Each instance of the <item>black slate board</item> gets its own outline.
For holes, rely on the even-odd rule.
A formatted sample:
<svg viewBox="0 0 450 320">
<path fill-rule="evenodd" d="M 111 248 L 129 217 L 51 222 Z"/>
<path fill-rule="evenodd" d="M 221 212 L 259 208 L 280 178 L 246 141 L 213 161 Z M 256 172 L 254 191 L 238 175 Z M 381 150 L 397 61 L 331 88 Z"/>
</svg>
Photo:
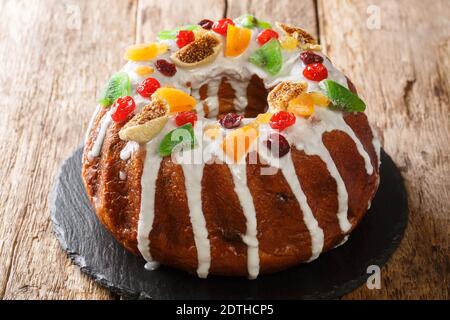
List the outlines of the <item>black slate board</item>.
<svg viewBox="0 0 450 320">
<path fill-rule="evenodd" d="M 211 276 L 206 280 L 199 279 L 194 275 L 166 267 L 162 267 L 155 271 L 146 271 L 144 267 L 145 261 L 124 250 L 99 222 L 86 195 L 81 178 L 81 161 L 82 149 L 80 148 L 64 163 L 56 180 L 55 186 L 50 198 L 52 219 L 55 233 L 62 246 L 76 265 L 80 266 L 81 270 L 115 293 L 131 298 L 175 299 L 327 299 L 340 297 L 363 284 L 368 277 L 367 267 L 371 265 L 383 266 L 400 243 L 408 220 L 408 209 L 407 196 L 401 175 L 392 160 L 386 153 L 382 152 L 381 183 L 371 208 L 362 222 L 352 234 L 347 243 L 323 255 L 312 263 L 304 264 L 276 274 L 260 276 L 257 280 L 248 280 L 244 278 L 231 278 Z"/>
</svg>

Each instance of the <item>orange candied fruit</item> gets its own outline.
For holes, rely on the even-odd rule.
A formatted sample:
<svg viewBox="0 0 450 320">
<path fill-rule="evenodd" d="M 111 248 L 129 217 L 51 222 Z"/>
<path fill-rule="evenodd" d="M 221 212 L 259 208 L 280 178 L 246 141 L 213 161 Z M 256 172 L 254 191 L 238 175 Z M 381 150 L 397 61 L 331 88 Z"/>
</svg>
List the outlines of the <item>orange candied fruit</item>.
<svg viewBox="0 0 450 320">
<path fill-rule="evenodd" d="M 235 57 L 241 55 L 248 47 L 250 43 L 251 37 L 251 30 L 246 28 L 240 28 L 230 24 L 228 25 L 225 52 L 225 56 L 231 57 Z"/>
<path fill-rule="evenodd" d="M 288 111 L 293 113 L 297 116 L 307 117 L 313 114 L 314 110 L 314 102 L 312 97 L 307 93 L 303 93 L 299 96 L 289 101 L 288 107 Z"/>
<path fill-rule="evenodd" d="M 147 66 L 141 65 L 143 66 L 138 66 L 135 71 L 139 76 L 147 76 L 153 73 L 154 73 L 154 68 L 150 67 L 151 66 Z"/>
<path fill-rule="evenodd" d="M 222 143 L 222 149 L 229 159 L 235 162 L 239 162 L 248 152 L 251 146 L 256 140 L 258 136 L 258 130 L 248 124 L 247 126 L 242 127 L 235 130 L 233 132 L 226 136 Z"/>
<path fill-rule="evenodd" d="M 148 43 L 150 44 L 139 44 L 128 47 L 125 53 L 124 58 L 130 61 L 142 61 L 151 60 L 157 57 L 157 56 L 166 52 L 168 48 L 166 44 Z"/>
<path fill-rule="evenodd" d="M 163 100 L 167 103 L 169 107 L 169 111 L 172 113 L 179 112 L 190 111 L 194 108 L 196 104 L 196 100 L 191 96 L 183 91 L 173 88 L 165 87 L 161 87 L 163 88 L 158 89 L 154 94 L 159 98 Z"/>
<path fill-rule="evenodd" d="M 311 97 L 313 101 L 314 105 L 319 105 L 317 106 L 325 107 L 329 106 L 330 102 L 329 98 L 325 95 L 319 92 L 310 92 L 309 94 Z"/>
</svg>

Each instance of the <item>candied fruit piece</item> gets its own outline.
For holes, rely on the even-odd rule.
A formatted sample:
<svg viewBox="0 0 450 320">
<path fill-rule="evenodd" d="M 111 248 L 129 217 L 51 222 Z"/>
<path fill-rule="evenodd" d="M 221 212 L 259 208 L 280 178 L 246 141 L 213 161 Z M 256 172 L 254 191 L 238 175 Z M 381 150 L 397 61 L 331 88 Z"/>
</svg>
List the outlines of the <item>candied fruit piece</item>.
<svg viewBox="0 0 450 320">
<path fill-rule="evenodd" d="M 235 130 L 226 136 L 222 143 L 222 149 L 229 159 L 235 162 L 239 162 L 248 152 L 251 146 L 256 140 L 258 136 L 258 130 L 251 126 L 245 126 Z"/>
<path fill-rule="evenodd" d="M 271 29 L 264 29 L 257 37 L 257 43 L 258 41 L 259 45 L 263 45 L 272 39 L 277 39 L 279 38 L 279 34 L 275 31 Z"/>
<path fill-rule="evenodd" d="M 173 77 L 176 74 L 177 70 L 175 64 L 169 62 L 169 61 L 162 59 L 160 59 L 156 61 L 155 66 L 158 71 L 165 76 L 169 77 Z"/>
<path fill-rule="evenodd" d="M 293 37 L 289 36 L 284 36 L 280 41 L 281 46 L 284 50 L 291 51 L 296 49 L 298 44 L 298 40 Z"/>
<path fill-rule="evenodd" d="M 149 66 L 138 66 L 135 71 L 139 76 L 146 76 L 152 74 L 154 72 L 154 68 L 153 68 Z"/>
<path fill-rule="evenodd" d="M 127 96 L 131 94 L 131 82 L 130 78 L 126 72 L 120 72 L 113 75 L 110 79 L 108 83 L 105 87 L 100 97 L 99 102 L 103 107 L 108 107 L 116 101 L 119 97 Z"/>
<path fill-rule="evenodd" d="M 169 110 L 171 113 L 178 112 L 190 111 L 194 108 L 196 104 L 196 100 L 191 96 L 183 91 L 172 88 L 164 87 L 157 90 L 154 94 L 159 98 L 166 102 L 169 106 Z"/>
<path fill-rule="evenodd" d="M 295 124 L 296 120 L 296 118 L 293 113 L 285 111 L 279 111 L 272 116 L 269 123 L 272 129 L 278 129 L 276 130 L 282 131 L 287 128 Z"/>
<path fill-rule="evenodd" d="M 148 44 L 139 44 L 128 47 L 124 56 L 125 59 L 131 61 L 142 61 L 149 60 L 153 59 L 158 55 L 159 47 L 156 43 L 152 43 Z"/>
<path fill-rule="evenodd" d="M 328 71 L 326 67 L 321 63 L 313 63 L 307 65 L 303 72 L 303 75 L 308 79 L 312 81 L 316 81 L 318 82 L 323 80 L 327 78 L 328 76 Z"/>
<path fill-rule="evenodd" d="M 213 26 L 214 22 L 208 19 L 204 19 L 202 20 L 197 24 L 200 26 L 204 29 L 207 30 L 211 30 L 212 26 Z"/>
<path fill-rule="evenodd" d="M 179 48 L 182 48 L 195 40 L 195 35 L 193 31 L 187 30 L 180 30 L 177 35 L 177 38 L 176 43 Z"/>
<path fill-rule="evenodd" d="M 136 90 L 141 96 L 145 98 L 149 98 L 155 91 L 161 87 L 160 83 L 157 79 L 153 78 L 147 78 L 140 84 L 138 86 Z"/>
<path fill-rule="evenodd" d="M 234 24 L 233 20 L 226 18 L 225 19 L 221 19 L 213 24 L 212 29 L 215 32 L 222 35 L 226 35 L 228 28 L 229 25 L 234 25 Z"/>
<path fill-rule="evenodd" d="M 362 100 L 348 89 L 336 82 L 331 80 L 323 80 L 319 85 L 321 89 L 327 96 L 330 99 L 333 106 L 338 109 L 349 112 L 362 112 L 365 110 L 366 106 L 363 100 Z"/>
<path fill-rule="evenodd" d="M 159 32 L 157 36 L 159 40 L 175 40 L 179 31 L 182 30 L 187 30 L 192 31 L 197 30 L 201 28 L 199 25 L 185 25 L 185 26 L 174 28 L 176 29 L 164 30 L 160 32 Z"/>
<path fill-rule="evenodd" d="M 227 35 L 225 52 L 225 56 L 235 57 L 240 55 L 248 48 L 251 38 L 251 30 L 244 28 L 240 28 L 230 24 L 228 27 Z"/>
<path fill-rule="evenodd" d="M 314 102 L 311 96 L 307 93 L 303 93 L 299 96 L 289 101 L 288 107 L 288 111 L 298 116 L 307 117 L 311 115 L 314 111 Z"/>
<path fill-rule="evenodd" d="M 159 146 L 158 153 L 162 157 L 170 156 L 174 150 L 179 148 L 181 149 L 192 148 L 195 146 L 196 142 L 193 127 L 191 123 L 189 123 L 177 128 L 168 133 L 162 140 Z"/>
<path fill-rule="evenodd" d="M 278 133 L 274 133 L 270 134 L 269 139 L 266 141 L 266 145 L 273 155 L 280 158 L 288 154 L 291 148 L 289 143 L 286 138 L 282 135 Z"/>
<path fill-rule="evenodd" d="M 311 51 L 305 51 L 300 54 L 300 59 L 307 65 L 314 63 L 323 63 L 324 60 L 323 57 Z"/>
<path fill-rule="evenodd" d="M 121 122 L 127 119 L 128 115 L 134 111 L 136 107 L 136 105 L 134 100 L 131 96 L 128 96 L 124 97 L 118 98 L 114 104 L 113 108 L 115 108 L 115 112 L 111 114 L 111 118 L 116 122 Z"/>
<path fill-rule="evenodd" d="M 234 22 L 239 25 L 246 28 L 253 28 L 268 29 L 272 28 L 271 24 L 267 22 L 259 20 L 252 15 L 248 14 L 245 14 L 235 19 Z"/>
<path fill-rule="evenodd" d="M 281 47 L 279 41 L 275 39 L 272 39 L 257 50 L 250 56 L 250 62 L 262 68 L 266 71 L 273 76 L 280 72 L 282 67 L 282 56 Z"/>
<path fill-rule="evenodd" d="M 221 120 L 220 118 L 219 124 L 220 122 L 221 126 L 227 129 L 229 129 L 236 128 L 240 126 L 243 118 L 244 117 L 235 113 L 227 113 Z"/>
<path fill-rule="evenodd" d="M 211 125 L 207 125 L 204 130 L 204 134 L 210 139 L 213 140 L 217 139 L 220 135 L 221 131 L 220 126 L 217 124 L 209 124 Z"/>
<path fill-rule="evenodd" d="M 190 123 L 194 126 L 198 118 L 196 113 L 192 111 L 185 111 L 177 114 L 175 118 L 175 122 L 177 126 L 180 126 Z"/>
<path fill-rule="evenodd" d="M 255 121 L 260 124 L 268 124 L 273 115 L 273 114 L 268 112 L 266 113 L 260 114 L 256 117 Z"/>
<path fill-rule="evenodd" d="M 327 96 L 319 92 L 310 92 L 309 94 L 311 97 L 314 103 L 314 105 L 322 106 L 323 107 L 327 107 L 330 103 L 330 101 Z"/>
</svg>

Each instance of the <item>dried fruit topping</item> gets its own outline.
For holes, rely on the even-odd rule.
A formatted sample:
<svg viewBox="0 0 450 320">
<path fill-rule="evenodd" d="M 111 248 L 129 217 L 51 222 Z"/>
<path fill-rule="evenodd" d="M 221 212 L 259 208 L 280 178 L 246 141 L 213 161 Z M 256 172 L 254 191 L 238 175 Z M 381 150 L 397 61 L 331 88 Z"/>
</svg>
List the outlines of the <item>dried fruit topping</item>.
<svg viewBox="0 0 450 320">
<path fill-rule="evenodd" d="M 105 87 L 99 99 L 99 103 L 104 107 L 108 107 L 116 101 L 119 97 L 127 96 L 131 94 L 131 81 L 127 73 L 123 72 L 120 72 L 113 75 L 110 79 L 108 83 Z"/>
<path fill-rule="evenodd" d="M 198 119 L 197 115 L 195 112 L 191 111 L 184 111 L 186 112 L 181 112 L 176 115 L 175 120 L 176 125 L 179 126 L 186 125 L 184 124 L 191 123 L 193 127 Z"/>
<path fill-rule="evenodd" d="M 279 34 L 273 30 L 271 29 L 266 29 L 259 33 L 259 34 L 257 37 L 257 41 L 261 46 L 263 45 L 272 39 L 277 39 L 279 38 Z"/>
<path fill-rule="evenodd" d="M 211 30 L 214 23 L 214 22 L 208 19 L 204 19 L 202 20 L 197 24 L 200 26 L 204 29 L 209 30 Z"/>
<path fill-rule="evenodd" d="M 320 50 L 320 45 L 318 45 L 316 40 L 308 33 L 302 29 L 292 26 L 280 23 L 277 23 L 277 25 L 280 29 L 284 31 L 286 35 L 288 35 L 294 38 L 299 42 L 298 44 L 302 49 L 307 50 Z"/>
<path fill-rule="evenodd" d="M 210 124 L 206 126 L 204 130 L 204 134 L 210 139 L 213 140 L 217 139 L 220 135 L 221 132 L 220 127 L 218 124 Z"/>
<path fill-rule="evenodd" d="M 366 107 L 365 103 L 359 97 L 353 93 L 348 89 L 336 82 L 331 80 L 323 80 L 319 85 L 321 89 L 327 96 L 331 101 L 333 107 L 344 111 L 351 112 L 363 112 Z"/>
<path fill-rule="evenodd" d="M 234 24 L 233 20 L 226 18 L 225 19 L 221 19 L 213 24 L 212 29 L 215 32 L 222 35 L 226 35 L 228 27 L 228 25 L 234 25 Z"/>
<path fill-rule="evenodd" d="M 179 31 L 182 30 L 187 30 L 192 31 L 202 28 L 198 25 L 186 25 L 184 26 L 169 30 L 166 30 L 159 32 L 157 36 L 159 40 L 175 40 Z"/>
<path fill-rule="evenodd" d="M 244 28 L 235 27 L 234 25 L 228 25 L 227 38 L 226 42 L 225 55 L 226 56 L 236 57 L 243 53 L 249 45 L 251 38 L 251 30 Z"/>
<path fill-rule="evenodd" d="M 141 96 L 145 98 L 149 98 L 155 91 L 161 87 L 161 86 L 158 80 L 154 78 L 147 78 L 137 87 L 137 91 Z"/>
<path fill-rule="evenodd" d="M 309 94 L 313 101 L 314 105 L 319 105 L 317 106 L 325 107 L 329 106 L 331 102 L 330 101 L 327 96 L 319 92 L 310 92 Z"/>
<path fill-rule="evenodd" d="M 152 103 L 143 107 L 142 111 L 134 116 L 119 132 L 119 136 L 122 140 L 129 141 L 135 141 L 139 143 L 146 143 L 155 137 L 162 129 L 168 121 L 167 110 L 164 104 L 158 101 L 152 101 Z"/>
<path fill-rule="evenodd" d="M 220 125 L 225 128 L 228 129 L 236 128 L 240 126 L 243 118 L 244 117 L 235 113 L 229 113 L 219 120 Z"/>
<path fill-rule="evenodd" d="M 222 47 L 222 40 L 217 36 L 211 32 L 208 32 L 202 36 L 186 46 L 179 50 L 171 56 L 172 61 L 178 66 L 184 68 L 194 68 L 212 61 L 216 58 Z"/>
<path fill-rule="evenodd" d="M 194 132 L 192 124 L 188 123 L 168 133 L 162 140 L 159 146 L 158 153 L 162 157 L 170 156 L 173 152 L 188 148 L 193 148 L 196 144 Z"/>
<path fill-rule="evenodd" d="M 135 71 L 139 76 L 146 76 L 152 74 L 154 72 L 154 68 L 153 68 L 149 66 L 138 66 Z"/>
<path fill-rule="evenodd" d="M 288 111 L 298 116 L 304 117 L 308 117 L 313 114 L 314 110 L 314 102 L 310 94 L 306 93 L 302 93 L 301 95 L 296 98 L 292 99 L 289 103 L 288 107 Z"/>
<path fill-rule="evenodd" d="M 308 65 L 307 65 L 303 72 L 304 77 L 310 80 L 319 82 L 327 78 L 328 76 L 328 71 L 326 67 L 321 63 L 313 63 Z"/>
<path fill-rule="evenodd" d="M 226 136 L 222 143 L 222 148 L 227 157 L 235 162 L 239 162 L 248 152 L 251 146 L 256 140 L 258 136 L 258 130 L 251 126 L 244 126 L 244 127 L 236 129 Z"/>
<path fill-rule="evenodd" d="M 280 39 L 280 41 L 281 47 L 285 50 L 291 51 L 292 50 L 296 49 L 298 44 L 298 40 L 290 36 L 285 36 Z"/>
<path fill-rule="evenodd" d="M 162 100 L 168 104 L 169 110 L 172 113 L 177 112 L 190 111 L 196 106 L 196 101 L 193 97 L 186 93 L 182 91 L 177 89 L 164 87 L 157 90 L 154 95 L 161 100 Z"/>
<path fill-rule="evenodd" d="M 272 155 L 273 155 L 280 158 L 284 156 L 289 153 L 290 149 L 291 148 L 289 143 L 284 136 L 277 133 L 271 133 L 266 143 L 267 148 L 271 151 Z"/>
<path fill-rule="evenodd" d="M 311 51 L 305 51 L 300 54 L 300 59 L 305 63 L 303 64 L 307 65 L 315 63 L 323 63 L 324 59 L 323 57 Z"/>
<path fill-rule="evenodd" d="M 271 128 L 276 129 L 280 131 L 282 131 L 291 126 L 295 124 L 296 120 L 296 117 L 291 112 L 281 111 L 273 115 L 269 123 L 271 127 Z"/>
<path fill-rule="evenodd" d="M 142 61 L 154 59 L 159 53 L 160 55 L 161 50 L 160 46 L 156 43 L 152 43 L 148 44 L 141 44 L 135 45 L 128 47 L 124 56 L 125 59 L 131 61 Z"/>
<path fill-rule="evenodd" d="M 250 56 L 250 62 L 262 68 L 266 71 L 273 76 L 280 72 L 282 67 L 282 55 L 280 43 L 279 44 L 278 40 L 272 39 L 257 50 Z"/>
<path fill-rule="evenodd" d="M 116 122 L 121 122 L 127 119 L 128 115 L 134 111 L 136 107 L 136 105 L 134 99 L 130 96 L 125 96 L 127 97 L 122 97 L 117 99 L 113 106 L 115 109 L 114 113 L 112 113 L 111 118 Z"/>
<path fill-rule="evenodd" d="M 255 121 L 259 124 L 268 124 L 273 115 L 273 114 L 268 112 L 266 113 L 260 114 L 256 117 Z"/>
<path fill-rule="evenodd" d="M 168 61 L 163 59 L 160 59 L 156 61 L 155 66 L 158 71 L 165 76 L 169 77 L 173 77 L 176 73 L 177 71 L 176 66 Z"/>
<path fill-rule="evenodd" d="M 253 28 L 268 29 L 272 28 L 271 24 L 267 22 L 256 19 L 253 15 L 245 14 L 235 19 L 234 22 L 239 25 L 246 28 Z"/>
<path fill-rule="evenodd" d="M 297 97 L 307 90 L 308 84 L 304 82 L 284 81 L 279 84 L 269 93 L 268 98 L 268 103 L 271 110 L 282 111 L 287 110 L 289 101 L 296 97 Z"/>
<path fill-rule="evenodd" d="M 187 45 L 195 40 L 195 36 L 193 31 L 187 30 L 180 30 L 177 35 L 177 38 L 176 43 L 179 48 L 181 48 Z"/>
</svg>

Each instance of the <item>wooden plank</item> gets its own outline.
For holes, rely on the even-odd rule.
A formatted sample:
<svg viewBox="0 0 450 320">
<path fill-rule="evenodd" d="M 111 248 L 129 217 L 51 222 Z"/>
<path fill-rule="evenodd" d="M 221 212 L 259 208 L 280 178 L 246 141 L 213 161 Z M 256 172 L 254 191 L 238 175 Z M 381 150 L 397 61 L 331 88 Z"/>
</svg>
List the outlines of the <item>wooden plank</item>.
<svg viewBox="0 0 450 320">
<path fill-rule="evenodd" d="M 0 32 L 1 36 L 0 57 L 0 108 L 2 115 L 0 122 L 0 174 L 2 181 L 0 200 L 0 257 L 0 299 L 104 299 L 115 298 L 112 294 L 94 283 L 80 272 L 78 267 L 72 266 L 53 235 L 49 215 L 47 198 L 59 165 L 82 141 L 87 124 L 95 108 L 96 93 L 112 72 L 121 66 L 121 50 L 135 35 L 136 2 L 132 1 L 60 1 L 56 0 L 22 1 L 0 1 Z"/>
<path fill-rule="evenodd" d="M 257 18 L 272 22 L 282 22 L 295 25 L 303 28 L 316 37 L 318 36 L 318 30 L 316 20 L 315 0 L 300 1 L 280 0 L 251 0 L 247 1 L 233 0 L 227 0 L 228 5 L 227 16 L 233 18 L 234 18 L 246 13 L 255 15 Z"/>
<path fill-rule="evenodd" d="M 368 117 L 380 129 L 383 146 L 400 167 L 409 193 L 410 215 L 409 227 L 400 248 L 381 272 L 382 290 L 368 290 L 365 286 L 345 297 L 349 299 L 362 298 L 390 299 L 394 298 L 425 299 L 449 299 L 448 245 L 450 208 L 450 157 L 449 95 L 450 85 L 450 44 L 448 35 L 450 10 L 447 0 L 435 1 L 416 1 L 411 6 L 411 1 L 365 0 L 351 1 L 319 0 L 320 27 L 322 43 L 336 65 L 344 70 L 353 79 L 361 94 L 368 103 Z M 376 23 L 378 11 L 381 17 L 379 30 Z"/>
</svg>

